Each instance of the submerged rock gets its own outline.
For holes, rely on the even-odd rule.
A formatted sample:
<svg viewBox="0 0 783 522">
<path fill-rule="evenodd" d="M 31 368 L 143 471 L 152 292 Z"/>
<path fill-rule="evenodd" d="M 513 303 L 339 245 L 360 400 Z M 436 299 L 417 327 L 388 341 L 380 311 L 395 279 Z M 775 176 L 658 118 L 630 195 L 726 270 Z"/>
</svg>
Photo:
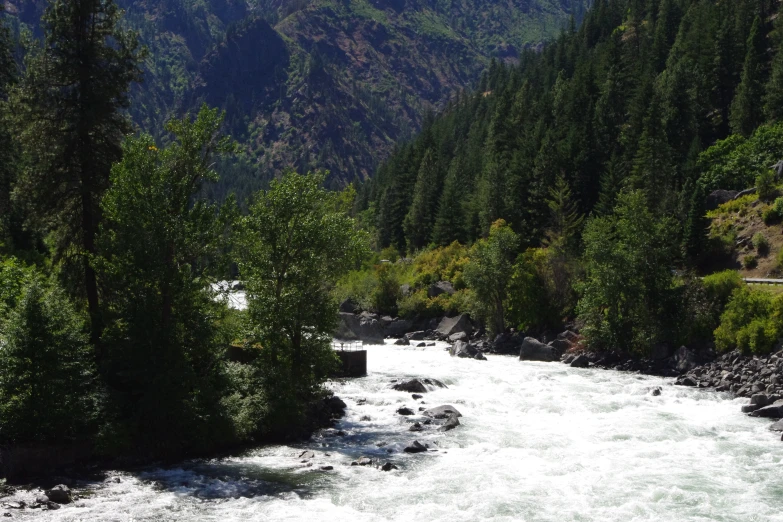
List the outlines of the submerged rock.
<svg viewBox="0 0 783 522">
<path fill-rule="evenodd" d="M 385 472 L 398 469 L 398 467 L 390 462 L 387 461 L 380 469 Z"/>
<path fill-rule="evenodd" d="M 412 393 L 425 393 L 429 391 L 429 388 L 447 388 L 446 385 L 436 379 L 426 378 L 417 378 L 397 383 L 392 386 L 394 390 Z"/>
<path fill-rule="evenodd" d="M 443 419 L 447 418 L 451 416 L 461 417 L 462 415 L 456 408 L 451 405 L 442 405 L 437 407 L 436 407 L 425 410 L 423 413 L 424 416 L 436 419 Z"/>
<path fill-rule="evenodd" d="M 589 360 L 587 356 L 583 354 L 579 354 L 572 359 L 570 363 L 570 367 L 581 368 L 587 368 L 589 365 Z"/>
<path fill-rule="evenodd" d="M 409 453 L 415 453 L 426 452 L 427 448 L 418 441 L 415 441 L 412 443 L 404 449 L 404 452 Z"/>
<path fill-rule="evenodd" d="M 450 415 L 447 420 L 443 425 L 438 428 L 438 431 L 444 432 L 452 430 L 460 425 L 457 415 Z"/>
<path fill-rule="evenodd" d="M 60 484 L 55 486 L 51 489 L 45 491 L 45 494 L 49 501 L 54 502 L 58 504 L 69 504 L 72 500 L 72 494 L 70 488 L 64 484 Z"/>
</svg>

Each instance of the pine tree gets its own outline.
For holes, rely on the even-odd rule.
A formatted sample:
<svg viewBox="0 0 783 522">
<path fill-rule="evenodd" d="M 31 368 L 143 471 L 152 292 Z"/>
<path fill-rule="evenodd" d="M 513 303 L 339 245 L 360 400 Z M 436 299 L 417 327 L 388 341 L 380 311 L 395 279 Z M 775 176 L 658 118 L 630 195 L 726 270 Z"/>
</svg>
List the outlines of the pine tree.
<svg viewBox="0 0 783 522">
<path fill-rule="evenodd" d="M 10 32 L 5 24 L 0 23 L 0 246 L 11 239 L 10 223 L 11 211 L 11 192 L 15 175 L 16 162 L 15 145 L 9 127 L 7 105 L 8 90 L 16 80 L 17 74 L 17 67 L 12 55 L 12 45 Z M 3 17 L 4 4 L 0 4 L 0 17 Z"/>
<path fill-rule="evenodd" d="M 437 182 L 438 174 L 433 153 L 428 148 L 420 165 L 410 208 L 403 224 L 409 251 L 420 249 L 427 245 L 430 239 L 436 209 L 434 208 L 437 202 L 438 191 Z"/>
<path fill-rule="evenodd" d="M 48 6 L 42 19 L 45 35 L 45 43 L 32 45 L 26 61 L 26 73 L 14 95 L 15 110 L 21 130 L 21 139 L 31 166 L 23 175 L 20 193 L 27 196 L 37 218 L 55 233 L 59 258 L 75 258 L 80 260 L 81 279 L 79 295 L 86 297 L 91 321 L 91 342 L 96 343 L 100 333 L 99 297 L 96 276 L 89 260 L 95 253 L 95 237 L 100 217 L 99 200 L 108 187 L 110 167 L 122 157 L 121 144 L 124 135 L 132 129 L 124 111 L 128 106 L 128 90 L 131 83 L 141 80 L 140 61 L 143 55 L 135 33 L 120 28 L 121 12 L 113 0 L 53 0 Z"/>
<path fill-rule="evenodd" d="M 765 49 L 765 42 L 760 19 L 755 17 L 747 43 L 747 50 L 743 68 L 742 78 L 731 107 L 730 114 L 730 122 L 733 132 L 747 137 L 763 122 L 762 101 L 764 92 L 763 85 L 763 69 Z"/>
<path fill-rule="evenodd" d="M 466 240 L 465 233 L 465 215 L 463 209 L 463 199 L 465 195 L 461 181 L 463 174 L 460 167 L 460 158 L 458 157 L 453 161 L 445 180 L 443 191 L 439 203 L 432 236 L 433 242 L 444 247 L 456 241 L 464 244 Z"/>
<path fill-rule="evenodd" d="M 775 22 L 775 32 L 776 48 L 771 67 L 770 76 L 765 88 L 764 105 L 764 113 L 767 119 L 773 121 L 778 121 L 783 120 L 783 17 L 779 14 Z"/>
</svg>

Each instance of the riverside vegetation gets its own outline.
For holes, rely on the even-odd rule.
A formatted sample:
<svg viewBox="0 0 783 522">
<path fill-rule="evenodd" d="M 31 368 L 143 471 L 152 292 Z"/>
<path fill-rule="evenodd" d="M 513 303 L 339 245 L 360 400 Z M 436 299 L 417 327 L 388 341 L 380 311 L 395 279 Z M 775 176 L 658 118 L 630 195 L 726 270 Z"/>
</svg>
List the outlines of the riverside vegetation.
<svg viewBox="0 0 783 522">
<path fill-rule="evenodd" d="M 331 417 L 322 383 L 336 362 L 329 339 L 336 319 L 329 286 L 364 254 L 366 240 L 347 213 L 342 196 L 323 189 L 324 175 L 288 173 L 254 196 L 248 212 L 241 216 L 233 198 L 218 206 L 204 199 L 202 187 L 217 180 L 216 160 L 235 151 L 236 145 L 220 131 L 224 115 L 209 107 L 166 123 L 166 140 L 157 141 L 147 133 L 133 135 L 127 113 L 130 86 L 141 79 L 140 62 L 146 56 L 135 33 L 121 28 L 119 9 L 111 0 L 56 0 L 48 4 L 42 20 L 44 40 L 27 42 L 23 69 L 16 69 L 8 29 L 0 37 L 3 94 L 0 142 L 4 156 L 0 190 L 0 419 L 0 443 L 7 445 L 89 445 L 95 458 L 176 458 L 265 439 L 294 437 Z M 227 277 L 237 263 L 247 286 L 248 314 L 230 311 L 210 283 Z M 231 345 L 245 352 L 238 363 L 225 355 Z"/>
<path fill-rule="evenodd" d="M 221 133 L 222 113 L 209 108 L 169 122 L 161 132 L 129 135 L 129 89 L 140 80 L 145 53 L 135 33 L 121 28 L 119 11 L 111 0 L 53 1 L 43 15 L 43 41 L 27 40 L 24 66 L 18 70 L 8 30 L 0 38 L 2 106 L 0 193 L 0 370 L 0 441 L 7 444 L 89 442 L 101 457 L 177 458 L 253 441 L 306 434 L 334 359 L 328 340 L 337 325 L 337 300 L 350 298 L 366 310 L 415 319 L 467 312 L 495 338 L 511 327 L 536 335 L 573 325 L 584 339 L 576 348 L 647 356 L 682 345 L 767 355 L 783 334 L 782 297 L 747 287 L 732 267 L 738 257 L 770 255 L 773 241 L 738 241 L 747 215 L 759 215 L 768 233 L 780 224 L 779 181 L 768 167 L 783 156 L 781 18 L 773 1 L 597 0 L 579 28 L 574 25 L 541 52 L 523 52 L 518 66 L 494 61 L 476 89 L 427 125 L 416 139 L 400 146 L 370 182 L 334 192 L 324 190 L 325 175 L 288 172 L 252 198 L 243 214 L 232 197 L 217 204 L 205 195 L 218 178 L 219 158 L 235 153 L 237 147 Z M 248 312 L 231 311 L 218 298 L 210 283 L 238 274 L 247 286 Z M 709 201 L 726 199 L 716 190 L 740 190 L 753 185 L 757 194 L 725 202 L 707 214 Z M 429 286 L 448 280 L 453 291 L 428 293 Z"/>
<path fill-rule="evenodd" d="M 630 352 L 640 358 L 686 346 L 758 354 L 775 350 L 783 332 L 780 296 L 744 285 L 736 270 L 759 277 L 777 274 L 780 180 L 774 166 L 783 156 L 783 102 L 780 97 L 783 68 L 783 23 L 777 2 L 740 1 L 736 2 L 596 0 L 580 27 L 567 30 L 541 53 L 523 52 L 517 66 L 494 63 L 483 76 L 478 89 L 428 124 L 417 138 L 403 145 L 357 193 L 356 216 L 372 233 L 376 247 L 391 261 L 405 253 L 409 258 L 351 274 L 341 284 L 344 296 L 375 305 L 378 312 L 408 315 L 468 312 L 497 335 L 509 327 L 537 335 L 568 325 L 579 329 L 589 350 Z M 456 292 L 448 297 L 426 297 L 426 285 L 439 277 L 453 282 Z M 737 191 L 751 188 L 751 194 L 732 200 Z M 396 279 L 407 290 L 403 295 L 390 280 Z"/>
</svg>

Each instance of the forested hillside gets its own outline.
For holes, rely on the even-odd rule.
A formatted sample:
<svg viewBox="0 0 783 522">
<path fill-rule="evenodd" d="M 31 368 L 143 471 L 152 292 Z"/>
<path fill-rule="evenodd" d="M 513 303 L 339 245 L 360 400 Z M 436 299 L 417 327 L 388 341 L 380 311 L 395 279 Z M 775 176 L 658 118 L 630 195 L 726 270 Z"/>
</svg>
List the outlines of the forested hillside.
<svg viewBox="0 0 783 522">
<path fill-rule="evenodd" d="M 543 244 L 552 225 L 549 203 L 552 193 L 570 194 L 577 215 L 609 215 L 621 190 L 642 189 L 654 215 L 677 217 L 676 237 L 681 239 L 685 261 L 690 264 L 705 251 L 699 244 L 705 235 L 701 204 L 712 189 L 742 189 L 752 186 L 756 175 L 781 158 L 780 130 L 765 127 L 752 146 L 744 143 L 761 126 L 778 122 L 783 115 L 783 52 L 779 1 L 765 0 L 709 1 L 676 0 L 597 0 L 580 28 L 567 31 L 541 53 L 526 50 L 518 67 L 496 62 L 482 78 L 478 91 L 463 97 L 442 116 L 429 123 L 419 137 L 399 149 L 379 170 L 375 180 L 366 186 L 360 206 L 365 212 L 365 221 L 376 224 L 379 246 L 393 245 L 401 251 L 414 251 L 432 242 L 444 246 L 455 240 L 471 242 L 487 234 L 491 223 L 503 217 L 530 247 Z"/>
<path fill-rule="evenodd" d="M 569 16 L 579 21 L 590 0 L 516 0 L 507 4 L 473 0 L 434 2 L 416 0 L 272 1 L 123 0 L 117 3 L 127 12 L 126 23 L 138 31 L 150 52 L 145 62 L 145 83 L 134 88 L 132 110 L 134 120 L 144 130 L 158 129 L 170 117 L 198 107 L 202 101 L 226 110 L 228 131 L 243 144 L 244 155 L 226 167 L 229 176 L 211 192 L 217 199 L 234 189 L 240 193 L 240 199 L 288 166 L 331 170 L 331 186 L 343 186 L 354 178 L 367 179 L 398 141 L 409 139 L 419 130 L 425 113 L 440 109 L 461 90 L 473 86 L 492 57 L 513 61 L 524 48 L 538 47 L 568 24 Z M 8 11 L 36 31 L 45 0 L 8 0 Z"/>
</svg>

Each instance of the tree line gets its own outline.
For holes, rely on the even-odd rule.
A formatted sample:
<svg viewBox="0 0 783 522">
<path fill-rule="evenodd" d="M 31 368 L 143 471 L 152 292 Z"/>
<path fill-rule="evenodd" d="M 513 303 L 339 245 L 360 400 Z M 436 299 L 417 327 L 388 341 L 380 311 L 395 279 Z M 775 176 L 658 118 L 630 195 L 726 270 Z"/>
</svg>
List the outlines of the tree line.
<svg viewBox="0 0 783 522">
<path fill-rule="evenodd" d="M 693 276 L 712 272 L 735 249 L 736 231 L 717 237 L 709 232 L 706 197 L 716 189 L 741 190 L 756 186 L 765 215 L 773 216 L 777 181 L 769 167 L 783 157 L 783 19 L 779 3 L 768 0 L 596 0 L 578 28 L 573 24 L 541 52 L 523 51 L 517 65 L 493 62 L 474 91 L 462 94 L 440 116 L 428 118 L 419 137 L 400 146 L 370 181 L 359 187 L 354 213 L 371 234 L 377 249 L 413 257 L 414 269 L 398 269 L 398 279 L 413 285 L 412 295 L 376 300 L 394 303 L 407 314 L 470 311 L 498 333 L 510 326 L 537 333 L 576 320 L 593 348 L 628 350 L 647 355 L 659 343 L 714 344 L 714 331 L 737 279 L 727 276 L 703 282 Z M 455 252 L 454 244 L 473 246 L 462 254 L 466 268 L 457 278 L 469 294 L 449 300 L 427 299 L 418 259 L 422 252 Z M 362 277 L 380 278 L 370 272 L 345 279 L 343 294 L 358 293 Z M 758 344 L 760 351 L 769 350 L 774 333 L 770 328 Z M 481 271 L 493 281 L 477 278 Z"/>
<path fill-rule="evenodd" d="M 18 50 L 5 27 L 0 34 L 0 245 L 0 441 L 7 444 L 89 442 L 100 456 L 179 457 L 269 437 L 293 437 L 309 427 L 319 400 L 326 394 L 322 384 L 336 363 L 330 340 L 337 314 L 329 286 L 364 254 L 367 242 L 348 215 L 343 195 L 323 190 L 324 175 L 288 173 L 254 196 L 243 215 L 232 197 L 218 206 L 204 197 L 204 187 L 219 180 L 216 163 L 234 153 L 236 145 L 221 132 L 223 114 L 207 107 L 167 123 L 160 140 L 134 130 L 128 117 L 130 87 L 143 80 L 140 65 L 146 56 L 136 33 L 123 28 L 122 15 L 113 0 L 51 0 L 42 17 L 43 39 L 22 36 L 23 63 L 14 60 Z M 248 298 L 248 311 L 230 310 L 215 283 L 241 272 Z"/>
</svg>

